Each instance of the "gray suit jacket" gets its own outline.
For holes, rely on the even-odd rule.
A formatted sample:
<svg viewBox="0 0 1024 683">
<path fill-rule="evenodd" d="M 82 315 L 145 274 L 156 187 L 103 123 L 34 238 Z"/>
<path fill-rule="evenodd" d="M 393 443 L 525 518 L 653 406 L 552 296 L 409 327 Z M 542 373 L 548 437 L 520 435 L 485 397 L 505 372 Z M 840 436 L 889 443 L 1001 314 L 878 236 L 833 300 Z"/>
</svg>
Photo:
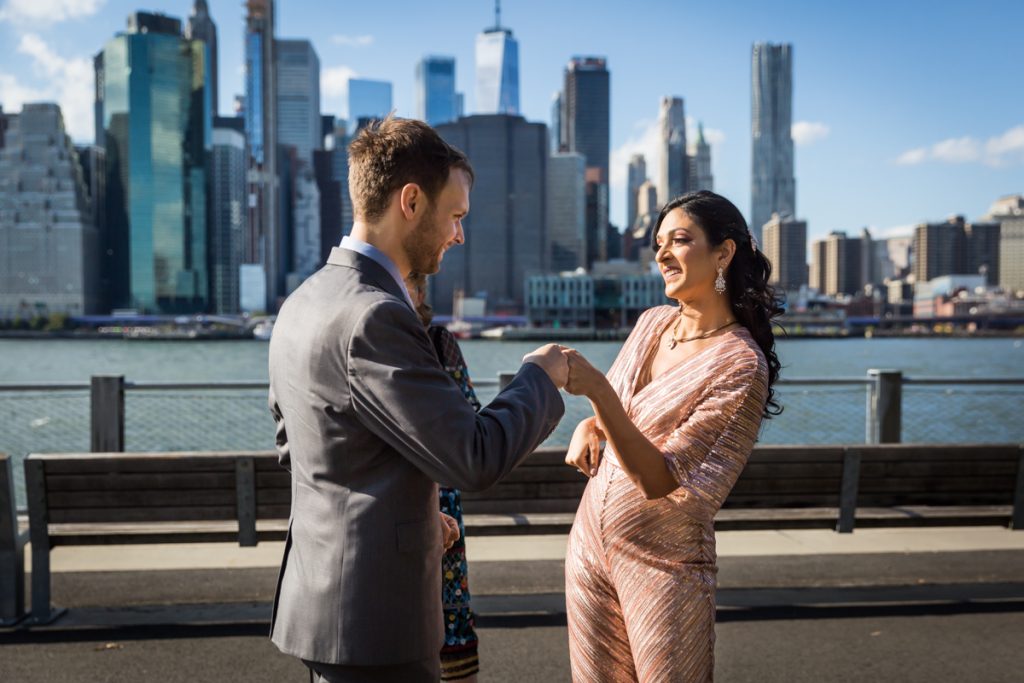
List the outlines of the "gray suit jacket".
<svg viewBox="0 0 1024 683">
<path fill-rule="evenodd" d="M 276 423 L 279 460 L 292 474 L 291 518 L 272 617 L 271 639 L 283 652 L 316 662 L 369 666 L 418 661 L 439 655 L 443 637 L 440 566 L 442 552 L 437 483 L 468 490 L 485 490 L 509 472 L 550 434 L 565 411 L 559 392 L 541 368 L 526 363 L 509 386 L 477 414 L 439 363 L 425 330 L 390 274 L 372 259 L 336 247 L 325 266 L 300 286 L 281 307 L 270 343 L 270 407 Z"/>
</svg>

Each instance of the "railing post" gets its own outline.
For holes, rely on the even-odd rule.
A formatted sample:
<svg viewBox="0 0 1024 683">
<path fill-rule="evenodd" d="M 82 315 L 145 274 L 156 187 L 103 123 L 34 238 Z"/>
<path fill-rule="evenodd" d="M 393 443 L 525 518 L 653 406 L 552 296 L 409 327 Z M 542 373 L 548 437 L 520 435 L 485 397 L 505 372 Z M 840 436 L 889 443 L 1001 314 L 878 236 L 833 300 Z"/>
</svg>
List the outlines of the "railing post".
<svg viewBox="0 0 1024 683">
<path fill-rule="evenodd" d="M 10 457 L 0 453 L 0 625 L 7 626 L 20 622 L 25 616 L 24 537 L 19 533 L 15 501 L 13 480 Z"/>
<path fill-rule="evenodd" d="M 868 442 L 876 444 L 883 443 L 901 443 L 901 418 L 902 386 L 903 380 L 902 371 L 889 369 L 870 369 L 867 375 L 875 381 L 871 397 L 872 433 Z"/>
<path fill-rule="evenodd" d="M 855 527 L 856 511 L 859 483 L 861 459 L 861 451 L 856 448 L 844 449 L 843 458 L 843 469 L 841 483 L 839 514 L 836 531 L 840 533 L 852 533 Z"/>
<path fill-rule="evenodd" d="M 505 389 L 511 382 L 514 378 L 516 373 L 508 372 L 498 372 L 498 378 L 499 392 Z"/>
<path fill-rule="evenodd" d="M 123 375 L 102 375 L 91 377 L 90 411 L 91 415 L 91 452 L 123 452 L 125 444 L 125 400 Z"/>
<path fill-rule="evenodd" d="M 1018 467 L 1011 521 L 1011 529 L 1024 531 L 1024 445 L 1018 447 Z"/>
</svg>

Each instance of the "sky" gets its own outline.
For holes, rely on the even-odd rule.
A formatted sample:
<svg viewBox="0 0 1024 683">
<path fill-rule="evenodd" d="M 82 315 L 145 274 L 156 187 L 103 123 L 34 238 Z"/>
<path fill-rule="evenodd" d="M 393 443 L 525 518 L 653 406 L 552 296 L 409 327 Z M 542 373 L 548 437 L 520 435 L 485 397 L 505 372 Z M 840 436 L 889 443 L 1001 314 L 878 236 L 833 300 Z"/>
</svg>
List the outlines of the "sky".
<svg viewBox="0 0 1024 683">
<path fill-rule="evenodd" d="M 999 196 L 1024 192 L 1024 55 L 1019 48 L 1024 5 L 1020 0 L 980 0 L 970 3 L 903 0 L 840 2 L 781 0 L 703 2 L 647 0 L 620 1 L 504 0 L 501 25 L 511 29 L 519 43 L 521 108 L 527 120 L 550 123 L 551 97 L 562 85 L 564 67 L 573 55 L 604 55 L 611 73 L 611 221 L 621 227 L 625 216 L 627 163 L 633 152 L 645 153 L 652 177 L 657 167 L 657 113 L 662 95 L 682 96 L 691 125 L 702 122 L 712 147 L 715 190 L 733 200 L 748 217 L 750 212 L 750 95 L 751 45 L 757 41 L 793 44 L 793 105 L 798 217 L 808 222 L 809 240 L 838 229 L 855 233 L 868 226 L 877 237 L 909 234 L 914 224 L 959 214 L 977 220 Z M 325 113 L 346 114 L 346 79 L 355 76 L 393 81 L 397 114 L 415 116 L 414 69 L 419 58 L 432 54 L 456 57 L 458 89 L 466 94 L 466 113 L 474 113 L 474 47 L 476 34 L 494 23 L 494 2 L 483 0 L 357 2 L 286 0 L 277 2 L 277 37 L 311 39 L 321 61 L 322 107 Z M 0 104 L 6 112 L 19 111 L 24 102 L 58 101 L 75 142 L 92 142 L 93 56 L 121 29 L 131 11 L 147 10 L 187 19 L 192 0 L 24 0 L 0 0 Z M 220 59 L 220 112 L 229 114 L 234 95 L 242 92 L 244 9 L 242 0 L 209 0 L 210 11 L 218 28 Z"/>
</svg>

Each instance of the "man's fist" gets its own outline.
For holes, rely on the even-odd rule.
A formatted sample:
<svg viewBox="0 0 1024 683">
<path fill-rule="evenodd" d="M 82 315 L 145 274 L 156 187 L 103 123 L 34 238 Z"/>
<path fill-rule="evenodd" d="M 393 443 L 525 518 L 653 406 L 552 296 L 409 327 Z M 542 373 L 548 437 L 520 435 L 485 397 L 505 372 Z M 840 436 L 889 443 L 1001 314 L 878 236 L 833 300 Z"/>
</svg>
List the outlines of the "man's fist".
<svg viewBox="0 0 1024 683">
<path fill-rule="evenodd" d="M 528 354 L 523 357 L 523 363 L 534 363 L 543 369 L 557 388 L 561 389 L 565 386 L 568 379 L 568 363 L 562 351 L 562 347 L 556 344 L 547 344 Z"/>
</svg>

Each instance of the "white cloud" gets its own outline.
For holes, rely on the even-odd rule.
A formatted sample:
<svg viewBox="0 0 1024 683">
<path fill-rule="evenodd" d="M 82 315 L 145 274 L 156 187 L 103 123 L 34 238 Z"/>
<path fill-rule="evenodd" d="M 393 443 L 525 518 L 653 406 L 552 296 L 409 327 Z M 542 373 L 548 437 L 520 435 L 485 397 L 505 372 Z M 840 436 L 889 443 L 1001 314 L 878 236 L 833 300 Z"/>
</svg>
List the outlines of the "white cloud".
<svg viewBox="0 0 1024 683">
<path fill-rule="evenodd" d="M 56 53 L 36 34 L 25 34 L 17 47 L 18 52 L 31 57 L 34 71 L 38 74 L 39 84 L 26 85 L 10 74 L 0 73 L 0 100 L 5 110 L 11 112 L 20 110 L 25 103 L 38 102 L 55 102 L 60 105 L 67 131 L 75 141 L 90 141 L 94 134 L 94 72 L 91 60 L 86 58 L 65 58 Z"/>
<path fill-rule="evenodd" d="M 1018 125 L 999 136 L 989 139 L 985 146 L 986 154 L 992 165 L 1001 165 L 1012 162 L 1013 160 L 1020 161 L 1024 160 L 1024 125 Z"/>
<path fill-rule="evenodd" d="M 981 152 L 979 142 L 971 137 L 946 139 L 932 146 L 931 155 L 935 160 L 951 163 L 964 163 L 978 161 L 981 157 Z"/>
<path fill-rule="evenodd" d="M 348 80 L 358 77 L 357 72 L 349 67 L 345 66 L 337 66 L 321 70 L 321 98 L 324 104 L 324 110 L 328 110 L 328 104 L 334 107 L 335 111 L 342 112 L 342 116 L 347 117 L 348 107 Z"/>
<path fill-rule="evenodd" d="M 9 21 L 19 23 L 41 23 L 46 24 L 87 17 L 96 14 L 107 0 L 8 0 L 0 10 L 0 21 Z"/>
<path fill-rule="evenodd" d="M 916 165 L 922 163 L 928 159 L 929 153 L 929 149 L 925 147 L 920 148 L 916 148 L 905 151 L 894 162 L 899 165 Z"/>
<path fill-rule="evenodd" d="M 894 160 L 897 165 L 918 165 L 931 161 L 951 164 L 980 163 L 995 167 L 1024 162 L 1024 124 L 1009 129 L 1000 135 L 990 138 L 984 142 L 972 136 L 945 139 L 930 146 L 916 148 L 905 151 Z"/>
<path fill-rule="evenodd" d="M 791 134 L 795 144 L 798 146 L 808 146 L 827 138 L 830 132 L 830 127 L 824 123 L 805 121 L 799 121 L 792 124 L 791 129 Z"/>
<path fill-rule="evenodd" d="M 371 35 L 363 35 L 353 36 L 341 34 L 337 34 L 332 36 L 331 40 L 334 44 L 343 46 L 356 48 L 365 47 L 372 45 L 375 38 Z"/>
</svg>

